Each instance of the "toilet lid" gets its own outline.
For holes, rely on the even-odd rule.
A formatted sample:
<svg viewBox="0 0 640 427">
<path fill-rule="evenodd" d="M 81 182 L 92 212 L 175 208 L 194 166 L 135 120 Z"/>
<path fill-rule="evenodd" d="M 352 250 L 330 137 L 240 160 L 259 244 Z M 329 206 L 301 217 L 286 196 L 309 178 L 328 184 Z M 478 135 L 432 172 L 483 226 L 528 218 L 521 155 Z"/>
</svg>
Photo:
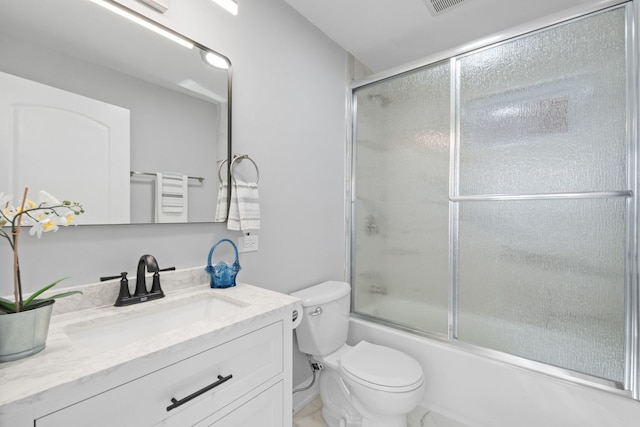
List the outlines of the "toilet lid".
<svg viewBox="0 0 640 427">
<path fill-rule="evenodd" d="M 362 340 L 343 356 L 340 360 L 341 366 L 344 371 L 359 380 L 379 386 L 405 388 L 412 386 L 419 385 L 423 380 L 422 368 L 416 360 L 402 352 L 388 347 L 372 344 Z"/>
</svg>

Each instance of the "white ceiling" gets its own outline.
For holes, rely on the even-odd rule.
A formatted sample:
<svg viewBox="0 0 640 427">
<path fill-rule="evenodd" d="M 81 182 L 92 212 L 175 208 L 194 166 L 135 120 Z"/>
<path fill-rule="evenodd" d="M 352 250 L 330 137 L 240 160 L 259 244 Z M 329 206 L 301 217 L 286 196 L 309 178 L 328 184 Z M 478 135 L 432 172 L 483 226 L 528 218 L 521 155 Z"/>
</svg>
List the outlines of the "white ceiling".
<svg viewBox="0 0 640 427">
<path fill-rule="evenodd" d="M 376 73 L 415 61 L 441 51 L 460 47 L 472 41 L 488 37 L 520 25 L 556 14 L 563 14 L 569 9 L 597 6 L 605 6 L 616 2 L 605 0 L 467 0 L 435 16 L 430 13 L 425 4 L 428 0 L 284 0 L 337 43 Z"/>
</svg>

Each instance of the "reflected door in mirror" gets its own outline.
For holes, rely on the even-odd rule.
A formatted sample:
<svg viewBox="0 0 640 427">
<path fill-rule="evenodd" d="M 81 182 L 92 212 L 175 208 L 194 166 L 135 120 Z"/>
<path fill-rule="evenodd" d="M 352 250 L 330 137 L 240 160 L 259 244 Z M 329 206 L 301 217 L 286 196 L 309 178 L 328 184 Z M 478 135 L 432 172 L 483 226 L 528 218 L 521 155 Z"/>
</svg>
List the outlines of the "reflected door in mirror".
<svg viewBox="0 0 640 427">
<path fill-rule="evenodd" d="M 129 130 L 130 115 L 129 110 L 4 73 L 0 73 L 0 122 L 8 125 L 0 128 L 0 149 L 3 154 L 0 158 L 0 191 L 19 196 L 25 186 L 31 187 L 32 192 L 42 190 L 82 203 L 86 212 L 81 221 L 85 224 L 129 223 Z"/>
</svg>

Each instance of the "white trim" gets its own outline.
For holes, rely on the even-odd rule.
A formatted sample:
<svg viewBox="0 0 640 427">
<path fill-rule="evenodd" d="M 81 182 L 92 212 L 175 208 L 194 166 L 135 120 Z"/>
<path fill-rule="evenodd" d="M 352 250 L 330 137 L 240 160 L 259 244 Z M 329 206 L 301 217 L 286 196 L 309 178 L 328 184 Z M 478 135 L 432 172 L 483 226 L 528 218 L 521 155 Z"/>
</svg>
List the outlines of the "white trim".
<svg viewBox="0 0 640 427">
<path fill-rule="evenodd" d="M 319 385 L 317 379 L 315 383 L 310 389 L 306 390 L 293 394 L 293 403 L 292 401 L 294 415 L 315 399 L 319 394 Z M 310 379 L 308 378 L 302 382 L 302 383 L 292 389 L 296 389 L 304 387 L 308 385 Z"/>
</svg>

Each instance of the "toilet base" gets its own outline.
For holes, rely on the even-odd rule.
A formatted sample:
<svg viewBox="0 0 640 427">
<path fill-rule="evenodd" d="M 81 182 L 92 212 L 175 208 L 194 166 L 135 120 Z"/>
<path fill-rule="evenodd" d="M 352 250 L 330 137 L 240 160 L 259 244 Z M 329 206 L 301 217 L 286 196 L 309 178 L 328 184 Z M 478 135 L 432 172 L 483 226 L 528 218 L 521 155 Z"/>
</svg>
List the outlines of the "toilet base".
<svg viewBox="0 0 640 427">
<path fill-rule="evenodd" d="M 351 395 L 351 402 L 362 418 L 362 422 L 361 427 L 407 427 L 407 414 L 413 410 L 419 403 L 424 391 L 424 381 L 416 389 L 403 393 L 392 393 L 380 394 L 377 390 L 373 390 L 357 382 L 355 382 L 347 375 L 343 380 Z"/>
<path fill-rule="evenodd" d="M 366 417 L 365 412 L 358 410 L 359 402 L 353 399 L 353 394 L 348 388 L 340 374 L 331 367 L 325 365 L 325 369 L 320 374 L 319 382 L 320 390 L 320 397 L 322 401 L 322 417 L 328 427 L 407 427 L 407 419 L 406 415 L 398 414 L 393 415 L 377 414 L 370 419 Z"/>
<path fill-rule="evenodd" d="M 360 414 L 353 406 L 350 401 L 349 392 L 338 373 L 330 367 L 326 367 L 320 374 L 319 384 L 320 386 L 320 397 L 322 401 L 322 416 L 328 427 L 362 427 Z"/>
</svg>

